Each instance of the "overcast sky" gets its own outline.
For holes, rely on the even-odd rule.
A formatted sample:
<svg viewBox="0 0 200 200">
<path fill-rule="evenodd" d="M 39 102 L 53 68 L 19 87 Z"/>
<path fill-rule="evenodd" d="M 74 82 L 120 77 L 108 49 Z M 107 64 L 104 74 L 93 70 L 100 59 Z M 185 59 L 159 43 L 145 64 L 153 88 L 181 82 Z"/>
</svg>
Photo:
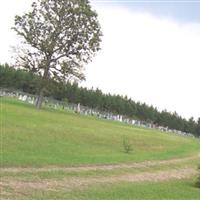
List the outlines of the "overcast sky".
<svg viewBox="0 0 200 200">
<path fill-rule="evenodd" d="M 97 0 L 92 2 L 93 6 L 97 11 L 104 36 L 102 41 L 101 50 L 93 60 L 86 68 L 86 82 L 81 84 L 88 87 L 97 87 L 105 92 L 109 92 L 113 94 L 119 94 L 126 95 L 136 101 L 146 102 L 147 104 L 155 106 L 159 109 L 166 109 L 169 111 L 176 111 L 184 117 L 188 118 L 194 116 L 195 118 L 200 117 L 200 56 L 200 1 L 143 1 Z M 10 46 L 17 43 L 16 35 L 10 29 L 14 21 L 14 15 L 22 13 L 28 9 L 31 0 L 6 0 L 1 3 L 0 12 L 0 23 L 1 27 L 0 36 L 0 63 L 10 62 L 11 52 Z"/>
</svg>

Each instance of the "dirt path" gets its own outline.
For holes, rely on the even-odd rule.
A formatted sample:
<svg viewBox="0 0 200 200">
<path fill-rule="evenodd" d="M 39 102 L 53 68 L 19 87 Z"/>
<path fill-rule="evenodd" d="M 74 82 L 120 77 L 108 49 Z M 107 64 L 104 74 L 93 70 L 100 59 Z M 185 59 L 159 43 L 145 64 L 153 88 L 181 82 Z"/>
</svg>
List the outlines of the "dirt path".
<svg viewBox="0 0 200 200">
<path fill-rule="evenodd" d="M 64 167 L 50 166 L 39 168 L 29 168 L 31 167 L 25 168 L 0 168 L 0 171 L 3 172 L 13 172 L 15 173 L 20 172 L 18 173 L 25 172 L 42 172 L 61 171 L 73 171 L 77 172 L 86 171 L 105 170 L 122 169 L 137 168 L 141 168 L 157 166 L 165 165 L 170 164 L 176 164 L 193 160 L 200 158 L 200 153 L 193 156 L 182 158 L 173 159 L 165 160 L 143 161 L 145 162 L 122 164 L 117 164 L 97 165 L 92 165 L 86 166 L 86 165 L 74 167 Z"/>
<path fill-rule="evenodd" d="M 3 188 L 9 188 L 17 192 L 29 190 L 54 190 L 61 189 L 70 190 L 74 188 L 96 184 L 108 183 L 129 182 L 137 182 L 148 181 L 152 182 L 163 181 L 173 179 L 179 179 L 191 177 L 193 175 L 197 173 L 195 169 L 191 168 L 185 168 L 183 169 L 177 170 L 173 170 L 154 172 L 144 172 L 136 174 L 130 174 L 114 176 L 104 177 L 74 177 L 64 178 L 60 180 L 51 179 L 41 180 L 36 180 L 32 181 L 20 179 L 10 178 L 12 177 L 6 178 L 2 178 L 1 183 L 0 181 L 0 186 L 1 187 L 3 192 Z"/>
<path fill-rule="evenodd" d="M 18 176 L 5 176 L 1 177 L 0 182 L 0 192 L 2 196 L 6 199 L 10 199 L 14 196 L 21 197 L 19 196 L 30 195 L 26 192 L 31 191 L 59 191 L 63 190 L 68 191 L 73 190 L 71 189 L 97 184 L 110 183 L 133 182 L 151 182 L 164 181 L 173 179 L 177 179 L 188 178 L 196 174 L 197 170 L 193 168 L 184 168 L 180 169 L 165 170 L 153 172 L 139 172 L 135 174 L 128 173 L 117 175 L 104 176 L 100 176 L 78 177 L 79 176 L 71 177 L 66 177 L 58 179 L 52 178 L 44 179 L 46 178 L 40 179 L 41 178 L 35 179 L 31 178 L 29 179 Z M 15 172 L 19 173 L 28 172 L 35 172 L 35 173 L 43 171 L 47 172 L 51 172 L 59 170 L 66 171 L 79 171 L 102 170 L 106 170 L 134 168 L 143 168 L 151 166 L 159 166 L 169 164 L 173 164 L 185 162 L 192 160 L 198 159 L 200 158 L 200 154 L 193 156 L 184 158 L 174 159 L 159 161 L 146 161 L 138 163 L 125 164 L 107 165 L 97 165 L 74 167 L 54 167 L 32 168 L 0 168 L 1 173 L 6 172 Z"/>
</svg>

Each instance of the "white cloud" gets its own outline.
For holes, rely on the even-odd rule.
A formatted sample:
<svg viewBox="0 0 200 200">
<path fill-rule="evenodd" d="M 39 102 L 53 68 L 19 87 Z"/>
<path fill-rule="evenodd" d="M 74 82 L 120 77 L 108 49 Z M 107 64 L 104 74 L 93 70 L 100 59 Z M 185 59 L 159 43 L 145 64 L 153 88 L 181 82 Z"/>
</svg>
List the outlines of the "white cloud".
<svg viewBox="0 0 200 200">
<path fill-rule="evenodd" d="M 99 17 L 104 35 L 101 51 L 91 64 L 86 69 L 87 82 L 83 85 L 98 87 L 106 92 L 121 94 L 129 96 L 136 100 L 152 104 L 160 109 L 166 109 L 170 111 L 175 111 L 187 118 L 193 115 L 197 118 L 200 114 L 200 105 L 199 107 L 200 97 L 199 91 L 200 81 L 199 77 L 200 71 L 200 61 L 199 57 L 200 47 L 200 24 L 182 24 L 170 19 L 160 19 L 147 13 L 143 13 L 131 12 L 125 9 L 109 8 L 98 8 Z"/>
<path fill-rule="evenodd" d="M 186 117 L 195 116 L 196 118 L 200 116 L 200 94 L 199 92 L 200 80 L 199 76 L 200 72 L 200 61 L 199 57 L 200 51 L 200 24 L 189 24 L 179 23 L 170 19 L 160 19 L 147 13 L 138 13 L 115 7 L 98 7 L 97 8 L 104 35 L 101 50 L 90 65 L 86 67 L 86 75 L 87 81 L 82 85 L 98 87 L 105 92 L 127 95 L 135 100 L 145 102 L 156 106 L 161 109 L 165 108 L 171 111 L 176 111 L 180 114 Z M 1 26 L 0 39 L 1 48 L 0 49 L 0 63 L 9 62 L 11 57 L 10 46 L 16 43 L 16 36 L 10 29 L 14 22 L 14 16 L 28 10 L 31 0 L 22 0 L 18 1 L 8 0 L 3 2 L 0 8 L 0 22 Z"/>
<path fill-rule="evenodd" d="M 6 62 L 10 62 L 10 59 L 12 55 L 12 51 L 11 46 L 14 46 L 16 43 L 17 45 L 17 38 L 14 32 L 14 31 L 11 30 L 11 26 L 12 28 L 14 24 L 14 19 L 15 15 L 20 15 L 25 12 L 30 8 L 30 5 L 33 0 L 19 0 L 21 1 L 6 0 L 1 3 L 0 10 L 0 24 L 1 28 L 0 35 L 0 42 L 1 46 L 0 51 L 0 62 L 2 63 Z"/>
</svg>

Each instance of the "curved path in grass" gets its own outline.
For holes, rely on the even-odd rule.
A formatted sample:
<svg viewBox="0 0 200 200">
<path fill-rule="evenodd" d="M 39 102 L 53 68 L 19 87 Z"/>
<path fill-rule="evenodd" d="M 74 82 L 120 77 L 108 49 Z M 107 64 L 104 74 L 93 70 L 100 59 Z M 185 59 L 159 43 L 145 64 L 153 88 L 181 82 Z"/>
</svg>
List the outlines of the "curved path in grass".
<svg viewBox="0 0 200 200">
<path fill-rule="evenodd" d="M 94 165 L 88 166 L 68 167 L 50 166 L 39 168 L 0 168 L 2 174 L 11 173 L 2 177 L 1 176 L 0 185 L 0 190 L 2 196 L 9 199 L 13 197 L 13 196 L 18 197 L 24 196 L 27 191 L 40 191 L 44 192 L 65 190 L 66 191 L 72 191 L 73 189 L 80 188 L 97 184 L 113 184 L 117 183 L 148 182 L 155 182 L 173 180 L 177 180 L 181 179 L 190 178 L 197 175 L 197 170 L 193 165 L 193 167 L 185 165 L 183 163 L 189 163 L 192 161 L 199 160 L 200 156 L 200 153 L 189 157 L 181 158 L 176 158 L 168 160 L 146 161 L 138 163 L 123 164 L 109 165 Z M 76 172 L 86 171 L 103 170 L 112 172 L 112 170 L 119 169 L 132 169 L 130 168 L 140 169 L 144 168 L 144 171 L 142 172 L 131 173 L 131 172 L 119 174 L 111 174 L 107 177 L 105 174 L 100 176 L 96 175 L 88 176 L 65 176 L 61 178 L 57 177 L 51 178 L 40 178 L 37 175 L 38 172 L 47 172 L 51 174 L 51 172 L 59 171 Z M 183 164 L 180 168 L 176 169 L 172 167 L 172 169 L 161 168 L 168 164 L 173 165 L 179 164 Z M 159 170 L 153 171 L 148 172 L 148 167 L 161 167 Z M 34 177 L 24 177 L 22 173 L 27 173 L 35 173 Z M 18 173 L 17 178 L 14 174 L 13 176 L 12 173 Z"/>
<path fill-rule="evenodd" d="M 27 180 L 12 178 L 13 177 L 6 178 L 2 178 L 0 183 L 0 187 L 2 192 L 4 191 L 4 188 L 9 188 L 17 192 L 20 192 L 24 190 L 30 189 L 45 190 L 55 190 L 60 188 L 71 189 L 78 187 L 90 185 L 95 184 L 109 183 L 128 182 L 138 182 L 147 181 L 151 182 L 164 181 L 173 179 L 177 179 L 188 178 L 196 174 L 197 173 L 195 169 L 193 168 L 184 168 L 177 170 L 177 169 L 161 171 L 157 172 L 145 172 L 134 174 L 128 174 L 108 177 L 104 176 L 105 177 L 74 177 L 64 178 L 60 180 L 58 179 L 54 179 L 32 180 Z"/>
<path fill-rule="evenodd" d="M 13 167 L 5 168 L 1 168 L 1 172 L 42 172 L 61 171 L 74 171 L 78 172 L 82 171 L 99 170 L 111 170 L 118 169 L 139 168 L 143 168 L 147 167 L 160 166 L 170 164 L 176 164 L 189 161 L 195 160 L 200 158 L 200 153 L 194 155 L 193 156 L 181 158 L 177 158 L 166 160 L 157 160 L 149 161 L 139 162 L 124 164 L 125 163 L 117 164 L 97 165 L 86 165 L 71 167 L 66 167 L 50 166 L 38 168 L 26 167 L 28 168 Z"/>
</svg>

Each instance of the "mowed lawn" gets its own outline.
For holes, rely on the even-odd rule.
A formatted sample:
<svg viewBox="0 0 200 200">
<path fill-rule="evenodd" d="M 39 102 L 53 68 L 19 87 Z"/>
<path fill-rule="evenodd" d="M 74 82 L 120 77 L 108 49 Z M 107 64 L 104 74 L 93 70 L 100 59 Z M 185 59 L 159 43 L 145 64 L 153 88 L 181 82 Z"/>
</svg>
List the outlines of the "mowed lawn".
<svg viewBox="0 0 200 200">
<path fill-rule="evenodd" d="M 84 190 L 75 190 L 69 193 L 64 192 L 51 194 L 50 192 L 48 197 L 43 197 L 50 199 L 54 196 L 55 199 L 62 199 L 64 198 L 78 200 L 135 200 L 159 200 L 163 199 L 168 200 L 199 200 L 200 194 L 200 189 L 195 187 L 194 186 L 194 180 L 176 180 L 174 181 L 170 181 L 155 183 L 148 182 L 144 183 L 122 183 L 111 185 L 107 184 L 89 187 Z"/>
<path fill-rule="evenodd" d="M 139 183 L 128 183 L 108 184 L 91 186 L 80 189 L 75 189 L 71 191 L 65 191 L 53 192 L 49 191 L 48 193 L 40 192 L 33 193 L 28 197 L 24 197 L 16 198 L 16 200 L 29 200 L 32 195 L 35 200 L 61 200 L 65 199 L 70 200 L 199 200 L 200 194 L 200 189 L 194 186 L 194 179 L 189 180 L 185 179 L 186 180 L 178 180 L 170 181 L 155 183 L 148 182 L 144 183 L 145 182 Z"/>
<path fill-rule="evenodd" d="M 36 110 L 34 106 L 9 98 L 1 97 L 1 114 L 0 118 L 1 124 L 1 135 L 0 139 L 1 145 L 1 167 L 16 167 L 20 166 L 25 167 L 34 166 L 34 167 L 54 165 L 59 166 L 68 166 L 88 164 L 97 164 L 138 162 L 146 160 L 161 160 L 189 156 L 198 152 L 200 148 L 200 140 L 191 138 L 176 136 L 175 134 L 163 133 L 156 130 L 140 128 L 113 121 L 99 119 L 89 116 L 84 116 L 68 111 L 56 110 L 45 108 L 41 110 Z M 124 153 L 123 146 L 123 137 L 126 137 L 132 143 L 133 151 L 129 154 Z"/>
<path fill-rule="evenodd" d="M 1 125 L 0 144 L 1 144 L 0 199 L 30 200 L 28 199 L 41 200 L 60 200 L 66 199 L 73 200 L 140 200 L 147 199 L 158 200 L 162 199 L 187 200 L 199 200 L 200 194 L 200 189 L 195 186 L 195 182 L 197 178 L 196 168 L 199 163 L 200 140 L 192 138 L 178 136 L 174 134 L 160 132 L 156 130 L 140 128 L 117 122 L 99 119 L 91 116 L 83 116 L 70 111 L 56 110 L 45 108 L 41 110 L 36 110 L 34 106 L 21 102 L 15 99 L 0 97 L 1 109 L 0 121 Z M 124 136 L 132 143 L 133 150 L 130 154 L 125 153 L 122 145 Z M 109 169 L 111 163 L 128 164 L 118 168 Z M 133 162 L 138 162 L 138 166 L 134 166 L 130 167 Z M 168 161 L 160 162 L 156 160 L 170 160 Z M 182 173 L 187 174 L 180 179 Z M 146 165 L 140 165 L 143 160 Z M 157 163 L 154 165 L 148 165 L 148 163 Z M 141 179 L 135 181 L 138 175 Z M 88 170 L 87 165 L 92 165 Z M 153 160 L 150 162 L 145 162 L 148 160 Z M 76 166 L 69 168 L 64 167 Z M 82 168 L 78 167 L 80 164 Z"/>
</svg>

